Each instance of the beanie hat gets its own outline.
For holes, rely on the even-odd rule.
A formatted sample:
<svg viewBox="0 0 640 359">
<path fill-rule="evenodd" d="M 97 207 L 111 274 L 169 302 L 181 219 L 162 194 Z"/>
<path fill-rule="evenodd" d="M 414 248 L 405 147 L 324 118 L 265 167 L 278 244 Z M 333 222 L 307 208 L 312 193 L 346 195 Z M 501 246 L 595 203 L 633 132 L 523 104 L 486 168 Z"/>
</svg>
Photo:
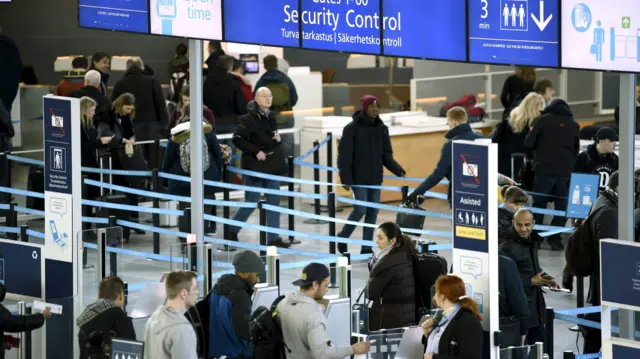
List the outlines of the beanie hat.
<svg viewBox="0 0 640 359">
<path fill-rule="evenodd" d="M 380 104 L 379 99 L 372 95 L 366 95 L 362 97 L 361 102 L 361 108 L 362 112 L 366 112 L 369 106 L 375 103 Z"/>
<path fill-rule="evenodd" d="M 255 253 L 247 250 L 237 253 L 233 258 L 232 263 L 236 272 L 239 273 L 259 273 L 262 277 L 265 273 L 265 264 L 261 258 Z"/>
</svg>

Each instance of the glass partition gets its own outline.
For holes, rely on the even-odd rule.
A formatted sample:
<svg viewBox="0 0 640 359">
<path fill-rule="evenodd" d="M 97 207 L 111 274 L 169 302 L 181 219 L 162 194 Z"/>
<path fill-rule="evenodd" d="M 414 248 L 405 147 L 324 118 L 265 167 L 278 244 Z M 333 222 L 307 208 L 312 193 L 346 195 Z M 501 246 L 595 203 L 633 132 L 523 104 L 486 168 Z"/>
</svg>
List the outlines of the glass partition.
<svg viewBox="0 0 640 359">
<path fill-rule="evenodd" d="M 123 234 L 122 227 L 109 227 L 85 230 L 77 233 L 76 240 L 83 242 L 82 260 L 83 264 L 83 286 L 82 291 L 84 303 L 93 303 L 98 297 L 98 287 L 103 278 L 98 266 L 99 260 L 98 256 L 97 243 L 98 238 L 105 238 L 107 247 L 122 249 L 123 241 Z M 121 256 L 116 253 L 108 252 L 108 248 L 103 263 L 105 276 L 109 276 L 116 273 L 121 274 L 120 262 Z"/>
</svg>

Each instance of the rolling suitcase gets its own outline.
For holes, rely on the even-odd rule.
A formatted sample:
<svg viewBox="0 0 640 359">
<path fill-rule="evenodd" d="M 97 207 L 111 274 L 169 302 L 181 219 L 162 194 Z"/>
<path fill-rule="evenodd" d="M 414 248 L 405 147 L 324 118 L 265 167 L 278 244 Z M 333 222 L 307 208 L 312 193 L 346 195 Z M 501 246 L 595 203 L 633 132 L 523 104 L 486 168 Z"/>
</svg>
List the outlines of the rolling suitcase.
<svg viewBox="0 0 640 359">
<path fill-rule="evenodd" d="M 27 190 L 33 192 L 44 193 L 44 167 L 40 166 L 30 166 L 28 176 Z M 43 198 L 37 198 L 28 196 L 27 199 L 27 207 L 32 209 L 39 210 L 43 211 L 45 207 Z"/>
<path fill-rule="evenodd" d="M 432 306 L 433 291 L 436 280 L 439 276 L 447 274 L 447 262 L 445 258 L 433 252 L 426 252 L 418 255 L 414 261 L 414 273 L 416 288 L 416 322 L 418 322 L 423 315 L 428 314 Z"/>
<path fill-rule="evenodd" d="M 102 207 L 96 207 L 96 216 L 99 218 L 107 218 L 114 215 L 118 220 L 130 221 L 130 212 L 126 210 Z M 117 204 L 128 205 L 129 203 L 126 195 L 119 193 L 114 193 L 107 190 L 101 186 L 100 191 L 100 196 L 96 201 Z M 107 246 L 116 246 L 119 239 L 118 234 L 113 232 L 111 233 L 107 233 Z M 101 168 L 107 168 L 111 169 L 111 157 L 109 152 L 101 157 Z M 130 229 L 127 227 L 122 227 L 122 237 L 126 243 L 129 241 L 130 233 Z M 100 176 L 101 182 L 105 182 L 105 178 L 108 178 L 108 183 L 112 184 L 112 175 L 101 174 Z M 111 227 L 107 224 L 99 224 L 96 228 L 106 228 Z"/>
</svg>

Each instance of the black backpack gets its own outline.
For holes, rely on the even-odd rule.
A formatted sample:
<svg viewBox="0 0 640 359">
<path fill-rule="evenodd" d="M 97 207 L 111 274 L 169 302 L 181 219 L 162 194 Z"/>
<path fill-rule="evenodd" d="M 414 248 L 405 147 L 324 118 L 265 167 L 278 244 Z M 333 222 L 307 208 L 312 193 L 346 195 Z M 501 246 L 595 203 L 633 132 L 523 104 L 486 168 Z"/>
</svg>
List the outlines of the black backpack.
<svg viewBox="0 0 640 359">
<path fill-rule="evenodd" d="M 432 304 L 433 288 L 438 277 L 447 274 L 447 262 L 445 258 L 433 252 L 426 252 L 416 256 L 413 264 L 416 289 L 416 316 L 418 322 L 423 315 L 429 313 Z"/>
<path fill-rule="evenodd" d="M 258 307 L 253 313 L 249 322 L 249 331 L 253 348 L 253 358 L 260 359 L 286 359 L 285 350 L 291 352 L 284 342 L 282 331 L 279 322 L 276 317 L 277 313 L 277 305 L 286 297 L 282 294 L 273 302 L 270 308 L 262 306 Z"/>
<path fill-rule="evenodd" d="M 576 229 L 569 237 L 565 252 L 565 259 L 567 264 L 567 268 L 575 275 L 579 277 L 586 277 L 591 275 L 599 264 L 597 262 L 597 240 L 593 235 L 591 229 L 591 220 L 595 214 L 604 207 L 600 207 L 590 214 Z"/>
</svg>

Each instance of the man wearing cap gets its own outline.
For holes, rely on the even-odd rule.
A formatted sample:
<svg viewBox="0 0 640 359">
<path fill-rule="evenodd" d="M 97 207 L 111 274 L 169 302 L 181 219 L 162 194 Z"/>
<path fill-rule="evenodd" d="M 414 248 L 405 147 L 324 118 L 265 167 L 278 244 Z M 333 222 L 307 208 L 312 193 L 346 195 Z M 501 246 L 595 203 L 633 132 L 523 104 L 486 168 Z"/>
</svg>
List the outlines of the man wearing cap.
<svg viewBox="0 0 640 359">
<path fill-rule="evenodd" d="M 616 143 L 618 140 L 618 135 L 614 129 L 607 127 L 602 127 L 597 132 L 595 142 L 587 147 L 587 149 L 579 154 L 573 166 L 573 173 L 598 174 L 600 177 L 599 189 L 602 191 L 608 186 L 611 175 L 618 170 L 619 162 L 618 155 L 614 152 Z"/>
<path fill-rule="evenodd" d="M 380 186 L 383 181 L 383 166 L 397 176 L 404 177 L 406 171 L 393 159 L 393 152 L 388 129 L 379 116 L 380 110 L 380 104 L 378 99 L 371 95 L 365 95 L 361 100 L 361 109 L 355 112 L 352 117 L 352 121 L 343 130 L 338 149 L 338 164 L 341 183 L 346 190 L 351 189 L 356 200 L 376 203 L 380 201 L 380 189 L 367 188 L 366 186 Z M 356 205 L 347 220 L 358 222 L 364 217 L 366 223 L 375 225 L 378 211 L 376 208 L 360 206 Z M 348 224 L 344 226 L 337 236 L 346 238 L 350 237 L 356 226 Z M 373 241 L 373 228 L 363 227 L 364 240 Z M 347 245 L 339 242 L 338 249 L 341 253 L 347 252 Z M 361 253 L 372 253 L 371 247 L 362 247 Z"/>
<path fill-rule="evenodd" d="M 244 251 L 236 254 L 233 258 L 234 274 L 226 274 L 221 276 L 208 296 L 209 316 L 203 316 L 201 312 L 201 317 L 209 319 L 208 328 L 208 358 L 219 358 L 225 356 L 229 359 L 250 357 L 250 341 L 249 325 L 252 304 L 251 297 L 255 286 L 265 274 L 265 264 L 257 254 L 251 251 Z"/>
<path fill-rule="evenodd" d="M 300 291 L 288 294 L 277 306 L 277 316 L 282 328 L 284 342 L 288 349 L 286 353 L 287 359 L 341 359 L 352 355 L 365 354 L 369 352 L 371 345 L 367 342 L 362 342 L 349 346 L 336 347 L 331 345 L 326 334 L 327 329 L 326 318 L 323 311 L 317 301 L 321 300 L 328 290 L 330 271 L 325 265 L 317 263 L 310 263 L 304 268 L 300 279 L 294 281 L 293 285 L 300 287 Z"/>
</svg>

